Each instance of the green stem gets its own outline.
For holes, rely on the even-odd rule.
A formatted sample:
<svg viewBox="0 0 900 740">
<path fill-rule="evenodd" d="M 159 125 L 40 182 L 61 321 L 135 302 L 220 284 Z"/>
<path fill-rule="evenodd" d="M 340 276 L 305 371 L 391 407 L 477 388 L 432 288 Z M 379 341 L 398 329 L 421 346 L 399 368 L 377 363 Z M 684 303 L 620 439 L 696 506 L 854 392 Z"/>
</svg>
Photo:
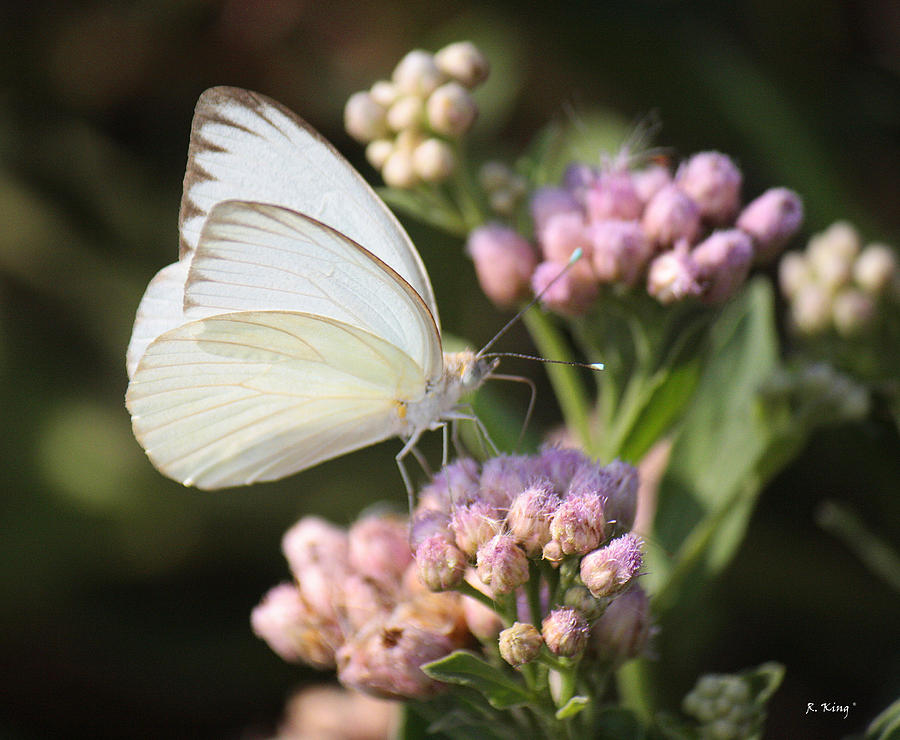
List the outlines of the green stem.
<svg viewBox="0 0 900 740">
<path fill-rule="evenodd" d="M 617 689 L 622 705 L 631 710 L 642 720 L 645 725 L 651 722 L 655 713 L 650 669 L 646 659 L 639 658 L 628 662 L 616 672 Z"/>
<path fill-rule="evenodd" d="M 591 441 L 588 395 L 575 366 L 548 362 L 545 367 L 558 400 L 567 426 L 576 436 L 581 445 L 586 449 L 590 449 Z M 523 313 L 523 320 L 541 356 L 554 360 L 573 361 L 571 350 L 547 314 L 539 310 L 532 309 Z"/>
</svg>

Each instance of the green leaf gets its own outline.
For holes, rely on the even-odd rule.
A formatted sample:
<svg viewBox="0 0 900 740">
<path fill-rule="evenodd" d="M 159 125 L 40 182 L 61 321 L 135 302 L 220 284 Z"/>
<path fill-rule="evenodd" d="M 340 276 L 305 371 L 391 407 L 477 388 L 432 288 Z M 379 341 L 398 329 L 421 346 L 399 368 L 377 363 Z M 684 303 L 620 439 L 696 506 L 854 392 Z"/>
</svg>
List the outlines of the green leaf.
<svg viewBox="0 0 900 740">
<path fill-rule="evenodd" d="M 874 719 L 867 729 L 864 738 L 867 740 L 898 740 L 900 737 L 900 698 L 891 704 Z"/>
<path fill-rule="evenodd" d="M 648 550 L 649 582 L 658 612 L 672 606 L 679 591 L 689 583 L 698 585 L 724 568 L 740 545 L 761 486 L 787 459 L 779 460 L 779 466 L 766 465 L 776 433 L 758 411 L 758 391 L 778 363 L 772 291 L 768 282 L 760 279 L 750 283 L 740 297 L 727 306 L 711 330 L 710 358 L 671 454 L 671 461 L 659 489 L 659 505 L 654 524 L 654 546 Z M 676 552 L 674 560 L 659 554 Z"/>
<path fill-rule="evenodd" d="M 443 682 L 467 686 L 475 689 L 484 695 L 492 706 L 498 709 L 506 709 L 531 702 L 534 698 L 519 681 L 470 652 L 459 650 L 443 658 L 421 666 L 421 670 L 430 677 Z"/>
<path fill-rule="evenodd" d="M 575 716 L 585 709 L 589 705 L 591 701 L 590 697 L 576 695 L 571 698 L 564 706 L 558 709 L 555 715 L 557 719 L 562 720 Z"/>
<path fill-rule="evenodd" d="M 739 675 L 748 682 L 754 697 L 754 703 L 761 705 L 766 704 L 781 684 L 785 674 L 785 666 L 776 662 L 768 662 L 756 667 L 742 671 Z"/>
</svg>

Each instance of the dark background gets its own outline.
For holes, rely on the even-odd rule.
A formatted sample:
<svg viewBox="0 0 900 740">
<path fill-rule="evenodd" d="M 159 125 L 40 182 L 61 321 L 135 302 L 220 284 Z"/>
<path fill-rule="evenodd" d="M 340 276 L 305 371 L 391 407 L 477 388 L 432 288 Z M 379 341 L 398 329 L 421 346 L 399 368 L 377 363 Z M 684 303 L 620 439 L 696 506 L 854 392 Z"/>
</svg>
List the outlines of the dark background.
<svg viewBox="0 0 900 740">
<path fill-rule="evenodd" d="M 0 666 L 0 736 L 19 739 L 87 735 L 98 738 L 246 738 L 272 731 L 290 689 L 319 675 L 281 662 L 249 630 L 248 613 L 265 590 L 288 575 L 278 548 L 282 532 L 305 511 L 348 522 L 371 500 L 403 501 L 391 443 L 331 462 L 280 483 L 212 494 L 185 489 L 155 473 L 132 437 L 122 399 L 125 389 L 124 354 L 136 305 L 149 277 L 176 256 L 178 207 L 192 108 L 202 89 L 215 84 L 243 86 L 271 95 L 305 117 L 375 181 L 358 147 L 341 131 L 341 106 L 348 95 L 387 75 L 404 52 L 470 37 L 489 53 L 496 73 L 481 94 L 482 113 L 473 146 L 513 158 L 545 123 L 604 109 L 633 124 L 653 112 L 664 125 L 656 140 L 678 155 L 718 148 L 740 161 L 749 195 L 779 183 L 804 194 L 808 217 L 804 238 L 840 217 L 854 220 L 867 239 L 900 242 L 900 7 L 894 2 L 775 1 L 518 3 L 223 1 L 37 2 L 0 4 L 0 368 L 2 507 L 0 522 Z M 877 415 L 867 422 L 818 434 L 803 455 L 766 490 L 738 558 L 717 583 L 667 621 L 657 642 L 663 705 L 671 711 L 703 671 L 731 671 L 773 659 L 787 664 L 787 679 L 773 702 L 769 738 L 836 738 L 858 730 L 900 691 L 900 598 L 815 521 L 816 508 L 827 499 L 843 500 L 880 538 L 899 541 L 900 444 L 888 420 Z M 433 277 L 445 328 L 481 345 L 505 320 L 473 290 L 473 272 L 458 243 L 408 224 Z M 851 704 L 850 716 L 803 717 L 807 702 Z M 550 393 L 542 389 L 539 424 L 556 419 Z M 504 340 L 507 349 L 529 350 L 521 331 Z M 528 364 L 512 370 L 538 378 L 543 371 Z"/>
</svg>

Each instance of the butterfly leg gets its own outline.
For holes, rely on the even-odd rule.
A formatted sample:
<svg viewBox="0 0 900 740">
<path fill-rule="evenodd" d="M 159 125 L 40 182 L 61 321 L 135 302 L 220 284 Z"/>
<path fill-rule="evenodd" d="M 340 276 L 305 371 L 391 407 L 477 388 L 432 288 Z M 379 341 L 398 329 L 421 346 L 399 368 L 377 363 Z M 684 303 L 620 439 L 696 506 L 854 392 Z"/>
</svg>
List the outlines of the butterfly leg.
<svg viewBox="0 0 900 740">
<path fill-rule="evenodd" d="M 427 465 L 416 447 L 416 445 L 421 435 L 421 430 L 409 437 L 402 448 L 395 457 L 399 469 L 407 492 L 410 516 L 414 508 L 414 491 L 412 483 L 404 462 L 408 454 L 412 452 L 414 456 L 423 465 L 423 469 L 429 473 Z"/>
</svg>

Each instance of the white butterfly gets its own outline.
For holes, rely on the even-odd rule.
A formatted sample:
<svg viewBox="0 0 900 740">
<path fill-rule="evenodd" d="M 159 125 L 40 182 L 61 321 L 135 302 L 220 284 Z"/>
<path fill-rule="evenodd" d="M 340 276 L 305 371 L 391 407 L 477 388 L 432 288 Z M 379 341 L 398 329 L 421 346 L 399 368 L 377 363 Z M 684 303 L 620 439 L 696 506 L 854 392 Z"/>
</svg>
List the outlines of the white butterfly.
<svg viewBox="0 0 900 740">
<path fill-rule="evenodd" d="M 180 217 L 180 258 L 153 277 L 139 306 L 127 355 L 129 382 L 126 399 L 136 437 L 158 470 L 182 483 L 208 489 L 279 479 L 325 460 L 398 435 L 407 442 L 396 458 L 401 462 L 423 432 L 462 416 L 455 408 L 461 395 L 481 385 L 495 365 L 472 352 L 442 354 L 438 315 L 431 284 L 418 253 L 397 220 L 351 165 L 304 121 L 278 103 L 243 89 L 220 87 L 202 93 L 193 120 Z M 406 489 L 412 489 L 401 463 Z"/>
</svg>

